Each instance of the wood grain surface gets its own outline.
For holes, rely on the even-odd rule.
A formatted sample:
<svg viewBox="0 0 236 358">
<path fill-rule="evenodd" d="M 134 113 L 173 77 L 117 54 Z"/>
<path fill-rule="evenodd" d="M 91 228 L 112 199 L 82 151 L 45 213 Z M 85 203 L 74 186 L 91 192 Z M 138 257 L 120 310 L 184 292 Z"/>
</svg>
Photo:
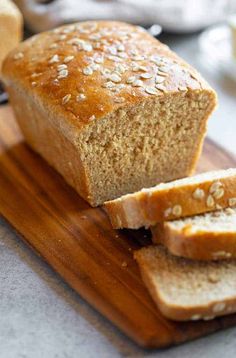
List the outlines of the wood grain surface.
<svg viewBox="0 0 236 358">
<path fill-rule="evenodd" d="M 183 323 L 173 322 L 163 317 L 154 304 L 142 282 L 137 265 L 133 258 L 133 251 L 150 242 L 149 231 L 142 230 L 134 231 L 129 230 L 117 231 L 113 230 L 105 213 L 99 208 L 92 208 L 71 188 L 64 181 L 43 159 L 36 154 L 25 144 L 17 126 L 9 106 L 2 106 L 0 112 L 0 212 L 25 241 L 44 259 L 88 302 L 117 326 L 138 344 L 147 347 L 164 347 L 190 340 L 236 324 L 236 315 L 227 316 L 210 321 L 189 322 Z M 219 168 L 226 168 L 236 166 L 236 159 L 210 141 L 206 140 L 198 171 L 204 171 Z"/>
</svg>

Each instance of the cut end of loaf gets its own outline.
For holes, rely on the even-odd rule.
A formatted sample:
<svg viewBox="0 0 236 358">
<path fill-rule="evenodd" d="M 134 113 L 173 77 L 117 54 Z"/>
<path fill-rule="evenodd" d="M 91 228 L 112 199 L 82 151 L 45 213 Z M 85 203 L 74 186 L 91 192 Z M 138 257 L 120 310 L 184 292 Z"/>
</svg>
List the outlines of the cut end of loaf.
<svg viewBox="0 0 236 358">
<path fill-rule="evenodd" d="M 82 134 L 82 139 L 78 140 L 84 153 L 86 169 L 89 174 L 91 190 L 94 194 L 94 205 L 98 205 L 127 193 L 131 193 L 146 187 L 150 187 L 158 183 L 175 179 L 190 175 L 194 169 L 201 150 L 202 140 L 205 133 L 206 121 L 215 104 L 215 98 L 213 92 L 207 91 L 198 91 L 168 94 L 152 100 L 147 100 L 135 106 L 123 107 L 111 116 L 97 122 Z"/>
</svg>

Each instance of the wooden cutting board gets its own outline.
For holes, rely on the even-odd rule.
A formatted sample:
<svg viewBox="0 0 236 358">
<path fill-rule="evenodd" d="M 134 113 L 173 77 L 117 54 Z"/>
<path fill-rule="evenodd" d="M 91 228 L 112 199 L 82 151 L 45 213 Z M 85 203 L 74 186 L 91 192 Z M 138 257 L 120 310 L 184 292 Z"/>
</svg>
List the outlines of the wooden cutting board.
<svg viewBox="0 0 236 358">
<path fill-rule="evenodd" d="M 189 322 L 183 323 L 173 322 L 164 318 L 158 310 L 149 295 L 141 280 L 137 265 L 133 258 L 133 251 L 150 242 L 148 231 L 116 231 L 112 229 L 108 219 L 101 208 L 92 208 L 78 196 L 76 192 L 65 183 L 61 176 L 54 171 L 45 161 L 26 146 L 13 117 L 10 107 L 5 106 L 0 108 L 0 212 L 26 242 L 62 276 L 79 294 L 138 344 L 147 347 L 165 347 L 199 337 L 229 326 L 236 324 L 236 315 L 219 318 L 212 321 Z M 199 171 L 236 166 L 236 159 L 207 139 L 199 165 Z"/>
</svg>

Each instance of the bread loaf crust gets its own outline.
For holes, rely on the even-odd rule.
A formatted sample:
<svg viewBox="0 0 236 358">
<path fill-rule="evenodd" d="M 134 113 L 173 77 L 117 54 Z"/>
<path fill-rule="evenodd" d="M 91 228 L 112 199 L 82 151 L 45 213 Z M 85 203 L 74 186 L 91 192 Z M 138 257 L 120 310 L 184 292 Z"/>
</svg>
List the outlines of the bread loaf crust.
<svg viewBox="0 0 236 358">
<path fill-rule="evenodd" d="M 138 27 L 123 23 L 110 21 L 91 21 L 63 27 L 36 35 L 20 44 L 7 58 L 3 65 L 4 80 L 7 86 L 13 82 L 24 87 L 25 91 L 34 96 L 46 108 L 54 115 L 54 123 L 72 141 L 76 138 L 78 131 L 93 121 L 97 121 L 113 112 L 120 107 L 132 105 L 139 102 L 143 99 L 154 98 L 140 87 L 132 86 L 126 83 L 121 92 L 125 102 L 119 103 L 114 102 L 114 94 L 103 86 L 109 81 L 98 71 L 94 69 L 92 74 L 84 74 L 85 69 L 89 69 L 90 57 L 97 55 L 98 67 L 100 58 L 106 53 L 105 65 L 106 69 L 113 68 L 114 62 L 107 57 L 121 59 L 119 54 L 123 53 L 126 57 L 123 62 L 116 62 L 120 64 L 143 63 L 135 56 L 135 51 L 147 57 L 146 63 L 152 64 L 151 57 L 157 55 L 170 60 L 178 66 L 171 74 L 166 82 L 164 91 L 157 90 L 155 96 L 164 96 L 164 92 L 178 92 L 180 86 L 194 90 L 206 89 L 214 93 L 207 83 L 202 78 L 199 73 L 181 59 L 166 46 L 151 36 L 144 30 Z M 124 51 L 117 52 L 117 56 L 113 55 L 111 50 L 122 37 L 127 37 Z M 68 74 L 59 79 L 57 68 L 69 56 L 75 57 L 66 63 Z M 96 41 L 90 39 L 92 35 L 96 36 L 101 30 L 105 33 L 104 37 L 105 45 L 98 42 L 101 48 L 96 48 Z M 85 50 L 87 45 L 87 51 L 74 51 L 78 47 L 76 39 L 85 41 Z M 136 73 L 129 67 L 122 78 L 127 79 Z M 87 98 L 77 103 L 76 98 L 79 93 L 85 93 Z M 155 82 L 153 78 L 142 81 L 150 88 Z M 62 101 L 67 95 L 71 95 L 71 99 L 63 105 Z M 58 113 L 64 115 L 62 120 L 57 120 Z M 92 42 L 93 48 L 88 47 Z"/>
<path fill-rule="evenodd" d="M 162 188 L 163 183 L 149 189 L 144 189 L 136 193 L 124 196 L 115 200 L 111 201 L 105 203 L 105 208 L 111 221 L 113 228 L 131 228 L 136 229 L 144 226 L 149 227 L 159 222 L 174 220 L 183 217 L 190 216 L 212 211 L 223 208 L 229 207 L 235 196 L 236 188 L 236 169 L 218 171 L 219 179 L 211 178 L 212 173 L 218 172 L 212 172 L 206 173 L 207 177 L 202 183 L 191 183 L 192 178 L 185 178 L 184 184 L 180 186 L 171 186 Z M 211 191 L 213 184 L 219 182 L 223 195 L 219 197 Z M 198 197 L 195 193 L 200 191 L 204 195 Z M 220 177 L 222 172 L 222 179 Z"/>
</svg>

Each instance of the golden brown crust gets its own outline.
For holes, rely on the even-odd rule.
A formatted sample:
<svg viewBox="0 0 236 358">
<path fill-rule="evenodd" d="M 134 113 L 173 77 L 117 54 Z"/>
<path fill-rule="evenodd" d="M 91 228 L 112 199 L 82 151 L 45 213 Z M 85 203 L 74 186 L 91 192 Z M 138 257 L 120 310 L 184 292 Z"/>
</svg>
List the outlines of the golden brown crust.
<svg viewBox="0 0 236 358">
<path fill-rule="evenodd" d="M 156 244 L 163 244 L 173 255 L 198 260 L 220 260 L 230 258 L 236 258 L 236 232 L 217 232 L 213 233 L 203 232 L 189 233 L 169 227 L 167 223 L 163 222 L 151 228 L 152 234 L 152 241 Z"/>
<path fill-rule="evenodd" d="M 90 188 L 83 165 L 80 158 L 80 154 L 77 147 L 72 144 L 59 130 L 46 121 L 41 119 L 45 116 L 44 109 L 37 105 L 21 90 L 17 88 L 10 88 L 9 92 L 11 99 L 14 103 L 14 110 L 18 123 L 25 138 L 29 145 L 37 152 L 45 158 L 46 158 L 49 164 L 59 171 L 59 172 L 66 180 L 68 184 L 75 188 L 80 195 L 82 197 L 92 205 L 95 203 L 95 199 L 89 196 Z"/>
<path fill-rule="evenodd" d="M 26 41 L 10 54 L 4 63 L 3 70 L 5 84 L 9 87 L 13 81 L 23 88 L 53 114 L 57 125 L 72 142 L 75 138 L 79 130 L 92 121 L 108 115 L 120 107 L 132 105 L 153 96 L 163 96 L 165 92 L 173 92 L 185 90 L 197 91 L 205 89 L 214 93 L 198 73 L 165 46 L 151 36 L 145 31 L 137 27 L 123 23 L 106 21 L 90 22 L 64 26 L 58 29 L 37 35 Z M 167 76 L 163 83 L 156 83 L 156 68 L 161 65 Z M 141 80 L 142 87 L 129 82 L 134 75 Z M 65 117 L 64 121 L 57 120 L 58 112 Z M 115 90 L 106 86 L 108 82 L 113 86 L 115 83 Z M 86 98 L 76 100 L 79 95 Z"/>
<path fill-rule="evenodd" d="M 210 192 L 210 188 L 216 180 L 210 178 L 204 182 L 199 184 L 191 183 L 187 184 L 180 188 L 174 186 L 165 190 L 152 190 L 145 189 L 132 195 L 128 195 L 112 201 L 106 202 L 105 207 L 111 221 L 113 228 L 138 228 L 144 226 L 148 227 L 160 222 L 172 220 L 182 217 L 191 216 L 206 212 L 228 207 L 230 199 L 235 197 L 236 187 L 236 173 L 233 173 L 232 176 L 220 179 L 224 192 L 220 198 L 214 198 Z M 193 196 L 196 190 L 200 190 L 204 192 L 204 197 L 200 199 Z M 136 215 L 131 214 L 135 211 Z"/>
</svg>

